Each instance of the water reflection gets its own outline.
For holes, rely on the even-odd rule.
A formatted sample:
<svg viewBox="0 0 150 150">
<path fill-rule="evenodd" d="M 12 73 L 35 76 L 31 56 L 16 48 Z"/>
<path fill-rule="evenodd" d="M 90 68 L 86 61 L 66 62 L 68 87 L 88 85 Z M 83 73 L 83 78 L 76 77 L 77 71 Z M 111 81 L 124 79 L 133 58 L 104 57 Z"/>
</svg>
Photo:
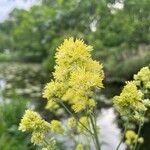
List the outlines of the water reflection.
<svg viewBox="0 0 150 150">
<path fill-rule="evenodd" d="M 117 122 L 117 118 L 115 113 L 114 108 L 110 107 L 111 108 L 105 108 L 101 109 L 98 114 L 97 123 L 98 127 L 100 127 L 100 131 L 99 138 L 101 143 L 101 149 L 104 150 L 116 150 L 116 146 L 117 147 L 120 140 L 121 134 L 121 129 L 118 127 Z M 65 141 L 66 150 L 68 150 L 72 149 L 73 145 L 74 145 L 73 140 L 78 141 L 82 141 L 84 145 L 88 145 L 90 142 L 90 150 L 95 150 L 95 145 L 94 147 L 93 141 L 90 140 L 92 139 L 87 136 L 81 135 L 76 135 L 78 136 L 74 136 L 74 139 L 67 137 L 57 136 L 57 139 L 63 143 L 65 143 L 62 141 Z M 118 150 L 125 150 L 126 148 L 126 146 L 123 142 Z M 63 120 L 63 121 L 65 125 L 66 119 Z"/>
<path fill-rule="evenodd" d="M 1 64 L 0 65 L 0 79 L 2 79 L 6 81 L 5 88 L 5 93 L 8 97 L 10 96 L 11 98 L 13 94 L 14 94 L 26 97 L 28 98 L 37 99 L 41 98 L 41 93 L 43 86 L 44 83 L 46 83 L 46 74 L 42 69 L 41 65 L 37 64 L 25 64 L 13 63 L 11 64 L 3 63 Z"/>
<path fill-rule="evenodd" d="M 0 79 L 0 90 L 3 90 L 5 88 L 5 84 L 6 84 L 5 80 Z"/>
<path fill-rule="evenodd" d="M 5 80 L 0 79 L 0 103 L 2 103 L 3 99 L 2 94 L 3 89 L 4 90 L 6 84 Z"/>
<path fill-rule="evenodd" d="M 104 108 L 102 109 L 100 114 L 98 118 L 98 124 L 101 128 L 100 135 L 101 135 L 102 143 L 102 150 L 115 150 L 117 146 L 119 141 L 120 141 L 121 133 L 121 131 L 119 127 L 117 126 L 116 115 L 113 108 L 111 107 L 111 108 L 104 109 L 106 108 Z M 120 146 L 120 150 L 125 150 L 126 148 L 125 144 L 123 144 Z"/>
</svg>

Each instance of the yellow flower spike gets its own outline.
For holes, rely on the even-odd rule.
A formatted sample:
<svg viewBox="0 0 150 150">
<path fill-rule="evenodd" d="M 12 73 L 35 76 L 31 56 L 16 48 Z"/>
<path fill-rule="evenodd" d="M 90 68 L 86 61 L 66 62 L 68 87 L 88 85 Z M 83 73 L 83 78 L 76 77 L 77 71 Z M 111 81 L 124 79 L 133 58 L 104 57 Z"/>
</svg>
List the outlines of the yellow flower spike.
<svg viewBox="0 0 150 150">
<path fill-rule="evenodd" d="M 56 133 L 60 133 L 60 134 L 64 133 L 64 128 L 62 126 L 61 122 L 57 120 L 52 120 L 50 124 L 50 128 L 52 132 Z"/>
<path fill-rule="evenodd" d="M 135 75 L 134 76 L 134 80 L 136 81 L 137 85 L 140 85 L 141 81 L 144 87 L 145 88 L 146 88 L 150 89 L 150 68 L 148 67 L 144 67 Z"/>
<path fill-rule="evenodd" d="M 49 126 L 50 124 L 42 119 L 39 114 L 35 112 L 30 110 L 26 110 L 25 114 L 21 120 L 21 123 L 19 125 L 19 130 L 24 131 L 22 132 L 26 131 L 30 131 L 39 130 L 44 131 L 46 132 L 49 128 Z"/>
<path fill-rule="evenodd" d="M 115 96 L 113 99 L 113 101 L 114 105 L 119 113 L 123 116 L 125 116 L 129 118 L 129 119 L 133 119 L 138 120 L 136 119 L 143 121 L 143 117 L 142 114 L 144 114 L 144 113 L 147 109 L 143 103 L 142 101 L 143 93 L 139 90 L 138 89 L 134 81 L 130 81 L 132 82 L 127 82 L 123 89 L 121 94 L 119 95 L 121 96 Z M 137 119 L 137 114 L 140 117 L 138 118 Z"/>
<path fill-rule="evenodd" d="M 68 38 L 70 39 L 65 39 L 63 44 L 58 48 L 57 47 L 57 52 L 55 57 L 56 59 L 56 63 L 59 65 L 67 64 L 65 65 L 72 63 L 76 61 L 84 61 L 88 58 L 90 58 L 90 51 L 92 51 L 92 47 L 91 46 L 87 46 L 83 41 L 84 40 L 77 40 L 79 39 L 74 40 L 73 38 Z"/>
<path fill-rule="evenodd" d="M 92 60 L 91 56 L 91 52 L 93 49 L 92 47 L 85 44 L 83 40 L 77 39 L 73 39 L 72 37 L 64 40 L 63 44 L 62 44 L 58 47 L 56 51 L 57 51 L 55 56 L 56 60 L 55 72 L 53 73 L 54 79 L 49 83 L 46 86 L 43 93 L 43 97 L 48 99 L 49 100 L 57 98 L 57 99 L 65 101 L 69 104 L 75 113 L 80 113 L 80 112 L 85 110 L 90 107 L 93 109 L 93 107 L 95 107 L 94 101 L 89 100 L 93 95 L 93 89 L 96 88 L 102 88 L 103 86 L 104 72 L 103 74 L 102 66 L 99 62 Z M 52 103 L 50 103 L 50 106 L 52 106 Z"/>
<path fill-rule="evenodd" d="M 64 84 L 60 82 L 56 82 L 52 80 L 52 81 L 45 86 L 43 93 L 43 98 L 47 98 L 49 100 L 53 99 L 53 97 L 57 97 L 55 96 L 60 97 L 61 97 L 64 89 L 65 89 L 65 88 Z"/>
</svg>

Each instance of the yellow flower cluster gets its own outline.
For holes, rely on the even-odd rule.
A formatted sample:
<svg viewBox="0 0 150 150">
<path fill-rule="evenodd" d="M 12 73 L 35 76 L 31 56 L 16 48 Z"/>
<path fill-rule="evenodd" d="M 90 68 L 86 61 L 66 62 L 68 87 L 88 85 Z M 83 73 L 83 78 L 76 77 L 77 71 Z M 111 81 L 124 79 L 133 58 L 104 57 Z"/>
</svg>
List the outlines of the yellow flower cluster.
<svg viewBox="0 0 150 150">
<path fill-rule="evenodd" d="M 31 143 L 37 144 L 41 144 L 43 141 L 45 137 L 44 133 L 38 131 L 34 131 L 32 134 L 31 141 Z"/>
<path fill-rule="evenodd" d="M 62 134 L 64 132 L 64 128 L 62 126 L 60 121 L 56 120 L 52 120 L 51 123 L 49 123 L 42 119 L 39 114 L 30 110 L 26 110 L 25 115 L 23 117 L 19 126 L 19 130 L 23 131 L 21 132 L 27 131 L 31 131 L 32 133 L 31 142 L 35 144 L 44 144 L 44 141 L 46 137 L 45 134 L 49 132 L 58 133 Z M 54 140 L 52 141 L 53 145 L 54 145 Z M 49 144 L 48 146 L 53 146 Z"/>
<path fill-rule="evenodd" d="M 68 119 L 67 122 L 67 126 L 69 129 L 73 129 L 76 128 L 77 124 L 77 122 L 75 118 L 72 117 Z"/>
<path fill-rule="evenodd" d="M 49 129 L 50 125 L 49 123 L 43 120 L 39 114 L 30 110 L 26 110 L 25 114 L 21 120 L 21 122 L 19 126 L 19 130 L 24 131 L 22 132 L 27 131 L 32 131 L 37 130 L 45 132 L 46 131 Z"/>
<path fill-rule="evenodd" d="M 79 119 L 78 125 L 78 129 L 77 129 L 79 133 L 86 131 L 85 127 L 88 128 L 88 123 L 89 125 L 88 118 L 89 117 L 83 116 Z"/>
<path fill-rule="evenodd" d="M 146 89 L 150 89 L 150 68 L 148 67 L 144 67 L 136 74 L 138 75 L 134 75 L 134 79 L 136 82 L 138 86 L 143 87 Z"/>
<path fill-rule="evenodd" d="M 48 104 L 47 108 L 50 108 L 52 111 L 52 107 L 54 108 L 58 108 L 58 105 L 60 101 L 64 101 L 68 102 L 71 106 L 75 113 L 82 112 L 80 111 L 87 110 L 92 110 L 95 106 L 96 104 L 94 100 L 89 97 L 93 97 L 93 88 L 99 88 L 103 87 L 102 81 L 104 77 L 104 74 L 102 69 L 102 65 L 97 62 L 92 60 L 90 52 L 92 51 L 92 47 L 87 45 L 81 40 L 70 38 L 69 39 L 65 39 L 63 44 L 59 47 L 58 47 L 55 58 L 56 58 L 56 62 L 55 71 L 53 74 L 54 76 L 54 80 L 47 84 L 44 90 L 43 95 L 44 98 L 47 98 L 48 102 Z"/>
<path fill-rule="evenodd" d="M 150 107 L 150 100 L 148 96 L 145 95 L 147 94 L 150 87 L 150 70 L 148 67 L 144 67 L 135 75 L 134 76 L 134 80 L 130 82 L 127 82 L 120 95 L 121 96 L 116 96 L 113 98 L 113 102 L 117 110 L 121 115 L 126 117 L 129 119 L 143 122 L 144 120 L 146 110 Z"/>
<path fill-rule="evenodd" d="M 79 144 L 77 145 L 75 150 L 84 150 L 83 144 Z"/>
<path fill-rule="evenodd" d="M 130 81 L 132 82 L 127 82 L 120 95 L 121 96 L 116 96 L 113 98 L 113 102 L 118 112 L 123 116 L 125 116 L 130 119 L 135 119 L 140 120 L 138 119 L 143 119 L 142 116 L 143 118 L 142 114 L 144 114 L 144 113 L 147 109 L 143 103 L 142 99 L 143 95 L 143 93 L 139 90 L 138 89 L 134 81 Z"/>
<path fill-rule="evenodd" d="M 149 67 L 144 67 L 135 75 L 134 76 L 134 80 L 129 82 L 126 82 L 126 84 L 123 89 L 121 94 L 119 96 L 115 96 L 113 99 L 113 102 L 115 107 L 120 114 L 120 115 L 124 117 L 123 119 L 124 119 L 128 122 L 136 121 L 139 125 L 138 133 L 140 136 L 140 129 L 142 125 L 143 125 L 146 118 L 146 112 L 150 106 L 150 100 L 149 96 L 150 92 L 150 71 Z M 126 136 L 126 143 L 129 147 L 131 149 L 136 148 L 137 144 L 137 142 L 141 144 L 145 141 L 144 140 L 142 137 L 138 137 L 138 136 L 134 131 L 130 130 L 129 129 L 126 133 L 125 138 Z"/>
<path fill-rule="evenodd" d="M 78 119 L 78 120 L 72 117 L 67 120 L 67 127 L 72 130 L 73 130 L 77 133 L 81 133 L 85 132 L 89 129 L 89 125 L 90 121 L 89 123 L 89 117 L 87 116 L 83 116 Z"/>
<path fill-rule="evenodd" d="M 61 122 L 57 120 L 52 120 L 50 126 L 51 131 L 55 133 L 63 133 L 64 132 L 64 128 L 62 126 Z"/>
<path fill-rule="evenodd" d="M 46 107 L 44 107 L 50 111 L 57 110 L 55 109 L 59 108 L 59 106 L 56 102 L 51 99 L 51 100 L 48 101 Z"/>
<path fill-rule="evenodd" d="M 138 138 L 138 140 L 138 141 L 141 145 L 144 141 L 145 140 L 141 137 L 139 137 L 139 139 L 138 136 L 134 131 L 130 130 L 128 130 L 125 135 L 126 139 L 125 143 L 130 147 L 132 147 L 134 143 L 135 143 L 137 139 Z"/>
<path fill-rule="evenodd" d="M 42 144 L 44 140 L 45 136 L 45 132 L 46 133 L 48 132 L 50 128 L 50 124 L 41 118 L 41 116 L 37 113 L 30 110 L 26 110 L 25 114 L 21 120 L 21 123 L 19 125 L 19 130 L 21 130 L 23 132 L 27 131 L 31 131 L 32 133 L 32 135 L 31 142 L 35 144 Z"/>
</svg>

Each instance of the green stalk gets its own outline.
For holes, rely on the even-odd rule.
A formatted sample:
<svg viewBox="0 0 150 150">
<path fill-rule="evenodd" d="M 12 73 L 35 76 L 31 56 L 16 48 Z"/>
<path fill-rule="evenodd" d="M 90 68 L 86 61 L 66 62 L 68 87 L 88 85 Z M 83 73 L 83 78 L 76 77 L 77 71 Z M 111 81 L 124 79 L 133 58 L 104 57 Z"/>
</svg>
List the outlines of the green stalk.
<svg viewBox="0 0 150 150">
<path fill-rule="evenodd" d="M 125 126 L 123 134 L 121 139 L 116 149 L 116 150 L 120 150 L 119 149 L 121 145 L 121 143 L 122 143 L 125 136 L 126 130 L 127 132 L 128 120 L 125 124 Z"/>
<path fill-rule="evenodd" d="M 139 125 L 137 137 L 133 150 L 137 150 L 136 149 L 138 143 L 138 139 L 140 135 L 142 127 L 142 126 L 141 122 Z"/>
<path fill-rule="evenodd" d="M 67 108 L 63 102 L 59 102 L 65 109 L 71 116 L 78 120 L 81 125 L 93 136 L 95 135 L 84 125 L 84 124 L 80 122 L 78 118 Z"/>
<path fill-rule="evenodd" d="M 137 149 L 138 150 L 140 150 L 141 144 L 138 144 Z"/>
<path fill-rule="evenodd" d="M 96 124 L 95 126 L 92 116 L 90 116 L 90 118 L 92 126 L 94 132 L 94 136 L 95 142 L 96 150 L 101 150 L 99 141 L 97 132 L 96 128 Z"/>
</svg>

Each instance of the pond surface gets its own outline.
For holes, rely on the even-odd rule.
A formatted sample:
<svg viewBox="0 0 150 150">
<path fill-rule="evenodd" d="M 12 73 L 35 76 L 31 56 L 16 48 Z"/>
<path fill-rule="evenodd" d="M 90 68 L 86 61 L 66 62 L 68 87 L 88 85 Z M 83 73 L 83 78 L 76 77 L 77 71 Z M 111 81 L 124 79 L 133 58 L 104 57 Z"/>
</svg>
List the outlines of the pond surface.
<svg viewBox="0 0 150 150">
<path fill-rule="evenodd" d="M 18 64 L 12 63 L 14 64 L 6 64 L 0 65 L 0 96 L 0 102 L 2 102 L 5 98 L 9 97 L 10 98 L 12 94 L 15 94 L 19 96 L 23 96 L 28 98 L 30 100 L 35 100 L 37 104 L 38 103 L 40 108 L 41 108 L 41 104 L 39 100 L 41 101 L 41 92 L 45 83 L 47 82 L 47 76 L 42 69 L 41 65 L 35 64 Z M 121 129 L 118 127 L 116 114 L 114 110 L 115 109 L 111 107 L 111 100 L 107 98 L 103 95 L 97 95 L 97 99 L 101 99 L 102 103 L 104 103 L 98 112 L 98 124 L 101 128 L 100 133 L 100 137 L 102 144 L 102 150 L 115 150 L 116 147 L 120 139 L 121 135 Z M 125 150 L 126 148 L 125 144 L 121 144 L 120 150 Z M 110 94 L 112 95 L 116 94 L 119 90 L 115 93 Z M 116 88 L 116 84 L 114 87 Z M 150 149 L 146 149 L 144 150 L 148 150 Z M 3 98 L 2 96 L 3 93 Z M 109 98 L 111 97 L 110 95 Z"/>
<path fill-rule="evenodd" d="M 3 99 L 2 94 L 3 89 L 4 90 L 6 82 L 5 84 L 5 80 L 0 79 L 0 103 L 2 103 Z"/>
<path fill-rule="evenodd" d="M 116 115 L 113 108 L 111 107 L 109 108 L 102 108 L 100 113 L 98 117 L 98 127 L 99 125 L 101 129 L 100 132 L 100 137 L 101 135 L 100 139 L 102 139 L 102 150 L 115 150 L 118 144 L 118 142 L 120 139 L 121 135 L 121 131 L 117 124 Z M 120 146 L 120 150 L 125 150 L 126 147 L 125 144 L 123 144 Z"/>
<path fill-rule="evenodd" d="M 6 82 L 5 89 L 7 97 L 8 96 L 14 94 L 15 94 L 31 98 L 37 98 L 41 97 L 41 93 L 43 86 L 44 82 L 45 83 L 47 82 L 45 80 L 47 79 L 46 75 L 42 69 L 41 65 L 35 64 L 25 64 L 13 63 L 11 64 L 7 63 L 3 63 L 5 64 L 0 64 L 0 79 Z"/>
</svg>

